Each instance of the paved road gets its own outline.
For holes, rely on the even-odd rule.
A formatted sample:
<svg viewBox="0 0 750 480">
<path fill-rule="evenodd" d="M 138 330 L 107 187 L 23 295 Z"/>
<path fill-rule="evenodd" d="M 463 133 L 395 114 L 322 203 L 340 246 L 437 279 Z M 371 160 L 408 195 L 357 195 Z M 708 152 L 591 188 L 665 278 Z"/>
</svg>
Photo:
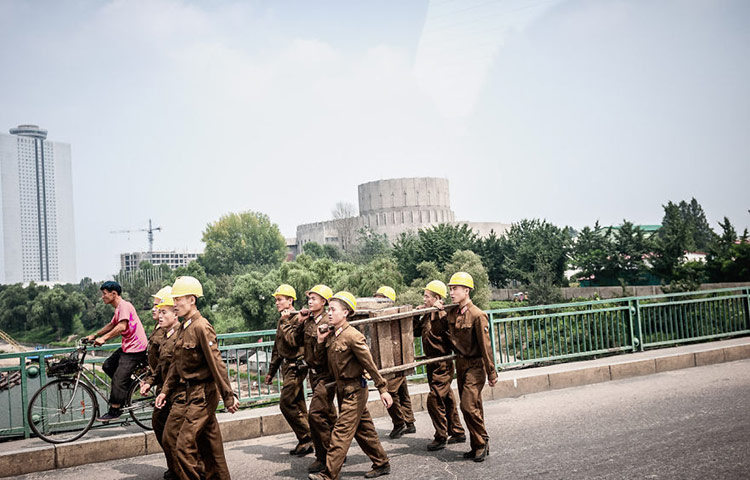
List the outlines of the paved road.
<svg viewBox="0 0 750 480">
<path fill-rule="evenodd" d="M 688 369 L 631 379 L 535 394 L 519 398 L 499 400 L 485 404 L 491 438 L 491 455 L 485 463 L 466 462 L 460 458 L 466 446 L 456 445 L 436 454 L 424 450 L 433 432 L 427 413 L 417 413 L 418 433 L 395 441 L 383 441 L 391 458 L 393 479 L 565 479 L 569 478 L 600 479 L 642 478 L 649 479 L 750 479 L 750 359 L 729 363 Z M 304 479 L 310 458 L 291 458 L 286 452 L 295 445 L 293 437 L 289 434 L 225 444 L 233 479 L 281 478 Z M 160 479 L 166 465 L 159 455 L 147 456 L 24 476 L 23 479 Z M 341 478 L 360 478 L 370 464 L 357 446 L 352 448 Z M 376 425 L 383 438 L 391 428 L 387 419 L 377 419 Z"/>
</svg>

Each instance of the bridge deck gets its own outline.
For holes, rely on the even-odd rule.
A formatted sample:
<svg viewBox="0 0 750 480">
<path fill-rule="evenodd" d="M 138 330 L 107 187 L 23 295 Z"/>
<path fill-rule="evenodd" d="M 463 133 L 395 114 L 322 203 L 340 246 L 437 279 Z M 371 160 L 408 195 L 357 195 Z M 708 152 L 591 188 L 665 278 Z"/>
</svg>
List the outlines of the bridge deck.
<svg viewBox="0 0 750 480">
<path fill-rule="evenodd" d="M 723 390 L 709 395 L 701 407 L 695 398 L 696 413 L 681 413 L 658 407 L 660 401 L 681 402 L 668 395 L 670 390 L 687 397 L 726 388 L 734 391 L 739 402 L 748 402 L 750 386 L 750 360 L 731 361 L 750 357 L 750 338 L 731 340 L 603 358 L 589 361 L 502 372 L 499 384 L 493 389 L 486 388 L 487 398 L 488 420 L 493 436 L 493 455 L 495 468 L 506 463 L 498 461 L 500 451 L 505 456 L 518 450 L 536 449 L 537 437 L 548 438 L 543 448 L 554 449 L 556 443 L 569 442 L 578 445 L 576 455 L 589 455 L 585 450 L 598 444 L 568 433 L 557 424 L 571 421 L 565 412 L 575 416 L 579 430 L 589 431 L 589 424 L 612 428 L 607 422 L 631 415 L 631 421 L 648 426 L 641 419 L 672 412 L 679 419 L 701 418 L 700 409 L 713 411 L 714 397 L 725 403 Z M 108 463 L 74 468 L 74 472 L 96 472 L 97 478 L 121 478 L 117 472 L 150 474 L 163 461 L 159 455 L 133 457 L 154 452 L 155 441 L 137 429 L 115 429 L 88 433 L 87 440 L 68 445 L 53 447 L 35 439 L 0 443 L 0 474 L 15 475 L 20 466 L 57 470 L 27 478 L 68 478 L 62 467 L 109 459 Z M 304 478 L 303 470 L 308 460 L 292 460 L 283 454 L 293 437 L 273 434 L 289 430 L 275 407 L 244 411 L 234 416 L 221 414 L 230 464 L 237 477 L 241 479 L 247 465 L 237 450 L 249 453 L 248 458 L 257 458 L 259 465 L 267 464 L 268 472 L 290 478 Z M 419 413 L 419 435 L 386 442 L 386 448 L 394 456 L 394 465 L 401 464 L 401 455 L 413 462 L 412 468 L 421 468 L 419 461 L 431 455 L 421 449 L 433 432 L 426 413 Z M 643 442 L 670 443 L 669 438 L 661 438 L 656 431 L 646 429 L 644 435 L 629 439 L 622 434 L 631 430 L 624 421 L 616 430 L 589 434 L 622 443 L 609 445 L 617 451 L 626 451 Z M 691 427 L 706 431 L 705 437 L 721 432 L 732 437 L 734 430 L 720 430 L 734 423 L 710 417 L 702 424 Z M 411 386 L 416 411 L 423 411 L 426 385 Z M 575 471 L 564 474 L 552 468 L 554 461 L 570 464 L 569 459 L 549 457 L 549 478 L 575 477 Z M 536 411 L 537 420 L 524 412 L 527 407 L 532 411 L 539 398 L 550 398 L 547 410 Z M 747 403 L 743 405 L 725 405 L 727 416 L 749 411 Z M 610 415 L 595 409 L 586 414 L 587 404 L 609 405 L 616 410 Z M 359 452 L 346 470 L 362 470 L 366 460 Z M 389 420 L 383 417 L 375 423 L 384 435 L 389 429 Z M 454 467 L 445 453 L 437 455 L 447 472 Z M 678 427 L 665 417 L 657 422 L 667 426 L 667 433 Z M 690 366 L 729 362 L 721 366 L 684 369 Z M 692 448 L 703 448 L 701 443 L 715 440 L 692 440 Z M 527 458 L 523 462 L 537 474 L 537 466 Z M 480 475 L 484 467 L 476 467 L 472 464 L 468 471 Z M 236 442 L 230 440 L 260 435 L 261 429 L 265 436 Z M 747 466 L 746 460 L 738 454 L 737 465 Z M 437 475 L 433 477 L 426 474 L 415 478 L 454 478 Z M 384 415 L 382 408 L 372 408 L 374 415 Z M 737 425 L 747 430 L 747 421 L 737 420 Z M 529 421 L 528 432 L 521 432 L 525 419 Z M 422 468 L 434 468 L 434 458 Z M 103 458 L 99 455 L 112 455 L 113 451 L 122 456 Z M 564 447 L 560 452 L 564 455 L 574 455 Z M 661 401 L 646 395 L 662 395 Z M 462 463 L 454 465 L 463 469 L 470 466 Z M 514 466 L 513 475 L 522 475 Z M 590 471 L 584 476 L 600 476 Z M 644 376 L 661 370 L 674 370 Z M 253 464 L 253 475 L 260 473 Z M 541 458 L 552 453 L 540 452 Z M 581 410 L 571 410 L 574 403 Z M 579 385 L 584 387 L 560 389 Z M 637 458 L 631 462 L 644 463 Z M 621 403 L 613 404 L 618 397 Z"/>
</svg>

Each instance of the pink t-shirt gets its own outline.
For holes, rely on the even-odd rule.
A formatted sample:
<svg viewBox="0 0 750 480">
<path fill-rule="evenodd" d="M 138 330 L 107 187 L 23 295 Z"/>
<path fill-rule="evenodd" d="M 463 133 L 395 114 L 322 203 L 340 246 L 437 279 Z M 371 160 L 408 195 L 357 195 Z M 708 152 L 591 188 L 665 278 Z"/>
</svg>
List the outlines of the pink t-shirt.
<svg viewBox="0 0 750 480">
<path fill-rule="evenodd" d="M 148 340 L 144 329 L 135 309 L 131 303 L 122 299 L 116 309 L 111 323 L 115 325 L 124 320 L 127 320 L 127 328 L 122 334 L 122 351 L 125 353 L 135 353 L 145 351 L 148 344 Z"/>
</svg>

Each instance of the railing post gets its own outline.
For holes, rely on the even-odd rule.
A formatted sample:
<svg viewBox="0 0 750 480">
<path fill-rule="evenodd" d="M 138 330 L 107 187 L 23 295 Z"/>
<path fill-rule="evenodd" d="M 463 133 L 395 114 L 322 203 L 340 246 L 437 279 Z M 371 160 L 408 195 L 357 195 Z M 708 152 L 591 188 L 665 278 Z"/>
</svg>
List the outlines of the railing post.
<svg viewBox="0 0 750 480">
<path fill-rule="evenodd" d="M 641 313 L 639 299 L 628 301 L 628 308 L 630 328 L 632 347 L 633 351 L 642 351 L 644 350 L 642 334 Z"/>
<path fill-rule="evenodd" d="M 493 313 L 489 313 L 489 333 L 491 342 L 491 346 L 493 354 L 492 356 L 493 360 L 493 364 L 496 372 L 498 371 L 497 354 L 495 338 L 494 315 Z"/>
<path fill-rule="evenodd" d="M 750 286 L 743 289 L 745 293 L 744 300 L 744 330 L 750 329 Z"/>
<path fill-rule="evenodd" d="M 28 400 L 28 382 L 26 370 L 26 357 L 22 355 L 19 359 L 21 378 L 21 397 L 22 417 L 24 433 L 24 438 L 30 438 L 31 432 L 29 424 L 29 419 L 27 418 Z"/>
</svg>

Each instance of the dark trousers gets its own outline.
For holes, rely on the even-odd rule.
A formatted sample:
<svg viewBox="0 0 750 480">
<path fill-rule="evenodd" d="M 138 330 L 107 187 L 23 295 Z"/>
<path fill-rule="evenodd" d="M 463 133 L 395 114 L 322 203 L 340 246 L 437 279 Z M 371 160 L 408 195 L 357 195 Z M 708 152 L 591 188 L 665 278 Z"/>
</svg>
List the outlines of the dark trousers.
<svg viewBox="0 0 750 480">
<path fill-rule="evenodd" d="M 314 385 L 308 413 L 308 421 L 315 450 L 316 458 L 325 463 L 332 430 L 337 418 L 336 410 L 333 403 L 333 399 L 335 394 L 335 387 L 326 388 L 326 378 L 316 379 L 311 375 L 311 385 Z"/>
<path fill-rule="evenodd" d="M 474 451 L 485 446 L 488 436 L 484 422 L 483 414 L 482 391 L 487 378 L 481 358 L 475 358 L 457 357 L 456 362 L 457 379 L 460 398 L 460 407 L 469 432 L 471 447 Z"/>
<path fill-rule="evenodd" d="M 450 436 L 464 436 L 465 432 L 461 424 L 457 409 L 457 403 L 451 388 L 454 370 L 452 361 L 427 364 L 426 368 L 430 391 L 427 398 L 427 409 L 435 429 L 435 439 L 445 440 Z"/>
<path fill-rule="evenodd" d="M 102 363 L 102 370 L 112 379 L 111 383 L 110 404 L 115 404 L 121 407 L 126 403 L 128 391 L 131 385 L 131 375 L 139 366 L 147 362 L 147 352 L 145 351 L 134 353 L 124 353 L 120 347 Z"/>
<path fill-rule="evenodd" d="M 172 455 L 177 476 L 182 480 L 198 480 L 202 478 L 209 480 L 229 480 L 230 476 L 224 452 L 221 434 L 215 412 L 220 399 L 217 389 L 213 381 L 187 387 L 184 402 L 180 397 L 175 397 L 163 434 L 163 442 Z"/>
<path fill-rule="evenodd" d="M 172 403 L 168 401 L 164 407 L 160 409 L 155 408 L 152 414 L 152 427 L 157 440 L 164 452 L 166 458 L 168 470 L 174 473 L 177 471 L 175 470 L 172 451 L 164 444 L 163 437 L 166 424 L 169 416 Z"/>
<path fill-rule="evenodd" d="M 393 404 L 387 411 L 392 420 L 394 427 L 399 427 L 407 423 L 414 423 L 415 419 L 413 413 L 410 397 L 406 380 L 406 376 L 398 375 L 393 378 L 387 380 L 387 390 L 391 395 L 393 400 Z"/>
<path fill-rule="evenodd" d="M 364 453 L 368 456 L 372 463 L 373 468 L 380 468 L 390 463 L 389 459 L 380 442 L 370 414 L 366 406 L 368 399 L 368 389 L 361 386 L 359 379 L 344 381 L 337 381 L 337 394 L 339 406 L 339 415 L 333 428 L 326 460 L 326 468 L 322 475 L 324 479 L 338 480 L 345 459 L 353 439 L 355 439 Z"/>
<path fill-rule="evenodd" d="M 283 381 L 279 403 L 281 412 L 294 432 L 299 442 L 305 442 L 310 440 L 310 429 L 307 417 L 308 413 L 305 400 L 303 384 L 307 372 L 301 372 L 289 362 L 285 360 L 282 367 Z"/>
</svg>

